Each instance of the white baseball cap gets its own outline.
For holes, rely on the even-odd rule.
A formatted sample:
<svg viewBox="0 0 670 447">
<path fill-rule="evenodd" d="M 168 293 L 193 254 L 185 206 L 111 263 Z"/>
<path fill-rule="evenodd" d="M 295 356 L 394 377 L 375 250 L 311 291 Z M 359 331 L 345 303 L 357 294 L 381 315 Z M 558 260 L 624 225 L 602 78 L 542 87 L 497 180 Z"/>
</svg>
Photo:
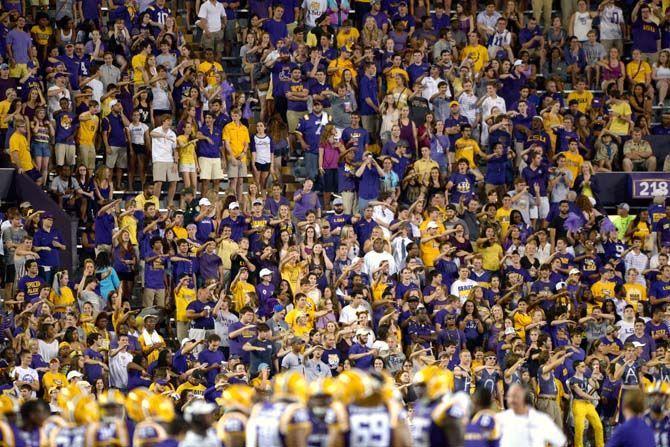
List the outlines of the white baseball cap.
<svg viewBox="0 0 670 447">
<path fill-rule="evenodd" d="M 201 206 L 211 206 L 211 201 L 207 198 L 201 198 L 198 203 Z"/>
</svg>

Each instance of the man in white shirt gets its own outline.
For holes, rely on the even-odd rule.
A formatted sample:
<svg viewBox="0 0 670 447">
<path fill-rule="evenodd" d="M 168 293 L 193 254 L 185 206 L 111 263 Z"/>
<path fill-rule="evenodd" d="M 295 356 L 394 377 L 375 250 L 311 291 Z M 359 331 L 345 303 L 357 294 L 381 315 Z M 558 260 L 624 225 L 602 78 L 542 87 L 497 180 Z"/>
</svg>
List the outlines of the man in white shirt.
<svg viewBox="0 0 670 447">
<path fill-rule="evenodd" d="M 642 245 L 642 240 L 639 238 L 634 238 L 632 247 L 626 250 L 622 255 L 624 262 L 626 273 L 633 269 L 637 270 L 637 272 L 642 272 L 647 269 L 649 262 L 649 258 L 645 253 L 641 251 Z M 638 283 L 644 286 L 647 286 L 644 278 L 641 274 L 637 279 Z"/>
<path fill-rule="evenodd" d="M 439 90 L 438 85 L 445 80 L 440 77 L 440 68 L 436 65 L 432 65 L 430 69 L 429 74 L 421 79 L 421 84 L 423 87 L 421 94 L 426 100 L 430 101 L 433 97 Z M 447 90 L 446 94 L 449 99 L 452 95 L 447 84 Z"/>
<path fill-rule="evenodd" d="M 322 14 L 326 12 L 328 5 L 327 0 L 303 0 L 302 5 L 301 13 L 303 14 L 304 22 L 309 28 L 313 28 L 317 26 L 316 21 Z"/>
<path fill-rule="evenodd" d="M 381 266 L 384 261 L 388 264 L 387 272 L 390 276 L 397 272 L 396 263 L 394 257 L 389 253 L 384 250 L 384 241 L 382 238 L 378 238 L 373 241 L 373 250 L 369 251 L 364 257 L 364 270 L 368 275 L 370 279 L 370 283 L 374 282 L 373 275 Z"/>
<path fill-rule="evenodd" d="M 169 206 L 173 203 L 176 187 L 179 177 L 177 170 L 177 138 L 175 133 L 171 128 L 172 117 L 167 114 L 160 118 L 161 125 L 150 132 L 152 140 L 152 155 L 154 186 L 154 195 L 160 197 L 163 182 L 167 181 L 169 185 L 166 205 Z"/>
<path fill-rule="evenodd" d="M 625 21 L 624 15 L 622 9 L 616 5 L 614 0 L 604 0 L 599 4 L 600 16 L 600 24 L 599 28 L 600 34 L 600 40 L 606 52 L 613 47 L 617 47 L 621 53 L 623 50 L 623 36 Z"/>
<path fill-rule="evenodd" d="M 554 447 L 564 446 L 567 440 L 564 434 L 548 415 L 533 408 L 528 404 L 529 398 L 529 391 L 519 384 L 515 384 L 510 387 L 507 396 L 507 401 L 509 409 L 496 415 L 496 420 L 502 435 L 499 443 L 500 447 L 544 447 L 548 444 Z"/>
<path fill-rule="evenodd" d="M 495 25 L 497 21 L 502 15 L 496 9 L 496 5 L 494 1 L 489 1 L 486 6 L 485 10 L 480 12 L 477 16 L 476 21 L 478 31 L 482 34 L 486 35 L 487 38 L 491 36 L 495 31 Z"/>
<path fill-rule="evenodd" d="M 133 358 L 132 354 L 128 352 L 129 342 L 128 336 L 125 334 L 120 334 L 118 341 L 118 347 L 115 349 L 111 349 L 109 364 L 110 368 L 109 372 L 110 376 L 110 386 L 123 390 L 127 389 L 128 383 L 128 376 L 127 365 L 131 362 Z"/>
<path fill-rule="evenodd" d="M 226 13 L 223 4 L 216 0 L 206 0 L 200 7 L 198 14 L 199 19 L 197 24 L 202 30 L 202 35 L 201 44 L 203 48 L 211 48 L 216 54 L 223 48 L 224 40 L 224 33 L 226 22 Z"/>
<path fill-rule="evenodd" d="M 461 266 L 458 271 L 459 276 L 457 280 L 452 283 L 450 291 L 451 295 L 454 295 L 459 297 L 461 304 L 465 302 L 468 298 L 470 294 L 470 290 L 479 285 L 479 283 L 469 278 L 470 272 L 469 268 L 465 266 Z"/>
<path fill-rule="evenodd" d="M 20 356 L 20 361 L 19 365 L 15 366 L 10 375 L 14 380 L 14 384 L 18 392 L 23 385 L 29 385 L 33 391 L 33 397 L 35 396 L 35 392 L 39 390 L 40 383 L 38 374 L 36 370 L 30 366 L 32 359 L 32 354 L 28 351 L 23 351 Z"/>
<path fill-rule="evenodd" d="M 486 87 L 486 95 L 480 99 L 482 123 L 481 136 L 481 145 L 488 145 L 488 125 L 485 120 L 490 116 L 493 109 L 497 108 L 500 113 L 506 113 L 506 103 L 504 99 L 497 95 L 497 86 L 493 83 L 489 83 Z"/>
<path fill-rule="evenodd" d="M 358 312 L 368 312 L 368 317 L 371 313 L 371 309 L 368 303 L 364 301 L 363 291 L 359 289 L 352 292 L 353 296 L 350 304 L 342 308 L 340 314 L 339 323 L 348 326 L 358 321 Z"/>
</svg>

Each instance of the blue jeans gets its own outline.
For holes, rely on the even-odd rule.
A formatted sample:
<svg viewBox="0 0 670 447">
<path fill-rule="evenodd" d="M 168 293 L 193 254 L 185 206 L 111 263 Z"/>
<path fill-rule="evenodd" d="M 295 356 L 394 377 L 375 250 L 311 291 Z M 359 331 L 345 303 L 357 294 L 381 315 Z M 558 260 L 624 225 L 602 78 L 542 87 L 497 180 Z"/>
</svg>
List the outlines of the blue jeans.
<svg viewBox="0 0 670 447">
<path fill-rule="evenodd" d="M 304 153 L 305 171 L 305 177 L 311 179 L 315 181 L 319 173 L 318 168 L 318 153 L 306 152 Z"/>
<path fill-rule="evenodd" d="M 51 153 L 50 144 L 45 142 L 31 142 L 32 155 L 35 157 L 50 157 Z"/>
</svg>

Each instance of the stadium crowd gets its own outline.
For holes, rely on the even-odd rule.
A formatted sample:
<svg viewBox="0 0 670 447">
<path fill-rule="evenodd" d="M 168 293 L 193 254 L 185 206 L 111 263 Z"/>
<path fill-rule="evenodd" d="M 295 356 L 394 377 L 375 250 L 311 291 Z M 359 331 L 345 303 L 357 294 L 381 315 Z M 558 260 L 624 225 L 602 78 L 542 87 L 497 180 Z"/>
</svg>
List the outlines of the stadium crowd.
<svg viewBox="0 0 670 447">
<path fill-rule="evenodd" d="M 0 18 L 0 137 L 5 161 L 33 180 L 82 226 L 75 246 L 69 246 L 41 204 L 25 202 L 5 210 L 1 229 L 4 282 L 0 326 L 0 446 L 234 446 L 465 446 L 625 445 L 670 447 L 670 311 L 670 203 L 662 190 L 644 209 L 621 202 L 614 210 L 604 208 L 594 174 L 615 171 L 670 171 L 670 162 L 648 136 L 670 135 L 670 6 L 667 1 L 561 0 L 462 2 L 419 0 L 223 0 L 3 0 Z M 63 257 L 78 249 L 80 265 L 68 270 Z"/>
</svg>

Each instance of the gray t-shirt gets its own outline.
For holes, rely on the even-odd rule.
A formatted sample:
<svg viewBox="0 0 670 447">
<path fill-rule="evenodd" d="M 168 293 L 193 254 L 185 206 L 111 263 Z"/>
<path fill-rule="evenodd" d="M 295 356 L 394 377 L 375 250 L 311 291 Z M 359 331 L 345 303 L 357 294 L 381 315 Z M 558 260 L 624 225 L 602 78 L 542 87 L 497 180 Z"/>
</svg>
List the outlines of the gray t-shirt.
<svg viewBox="0 0 670 447">
<path fill-rule="evenodd" d="M 304 366 L 303 359 L 302 355 L 300 355 L 290 352 L 284 356 L 281 363 L 282 370 L 286 369 L 292 371 L 297 371 L 304 374 Z"/>
<path fill-rule="evenodd" d="M 10 227 L 3 230 L 2 235 L 3 245 L 10 241 L 14 244 L 18 244 L 22 242 L 23 238 L 28 234 L 22 227 L 16 228 Z M 15 248 L 9 248 L 5 245 L 4 249 L 5 257 L 5 262 L 9 265 L 14 264 L 14 260 Z"/>
</svg>

